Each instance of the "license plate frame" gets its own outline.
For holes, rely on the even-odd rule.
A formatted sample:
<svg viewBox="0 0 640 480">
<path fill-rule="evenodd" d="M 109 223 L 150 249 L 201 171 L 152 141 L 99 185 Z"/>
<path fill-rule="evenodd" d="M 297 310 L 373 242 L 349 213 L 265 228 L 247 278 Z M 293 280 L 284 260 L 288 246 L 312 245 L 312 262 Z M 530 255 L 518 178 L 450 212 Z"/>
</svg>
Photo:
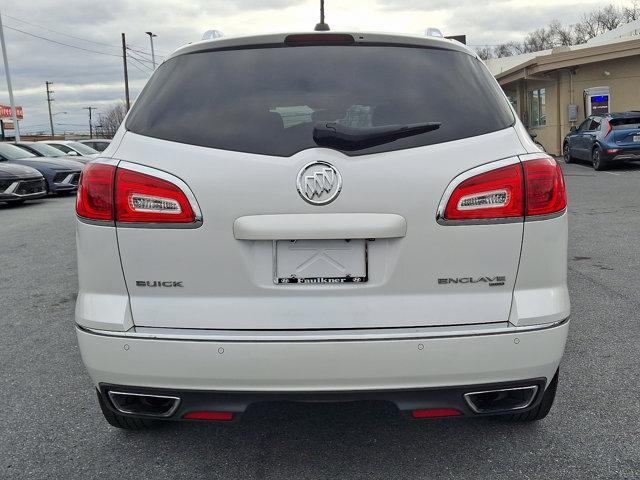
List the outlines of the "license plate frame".
<svg viewBox="0 0 640 480">
<path fill-rule="evenodd" d="M 273 283 L 279 285 L 315 285 L 365 283 L 369 281 L 368 270 L 368 240 L 355 240 L 346 239 L 342 240 L 273 240 Z M 347 272 L 343 275 L 339 274 L 340 267 L 336 266 L 325 274 L 305 275 L 297 275 L 292 272 L 291 266 L 306 258 L 298 267 L 313 260 L 326 259 L 329 264 L 337 264 Z M 318 267 L 310 268 L 314 263 L 309 263 L 310 272 L 317 272 Z M 326 251 L 331 251 L 333 255 L 328 255 Z M 303 251 L 312 252 L 304 255 Z M 292 248 L 292 246 L 301 248 Z"/>
</svg>

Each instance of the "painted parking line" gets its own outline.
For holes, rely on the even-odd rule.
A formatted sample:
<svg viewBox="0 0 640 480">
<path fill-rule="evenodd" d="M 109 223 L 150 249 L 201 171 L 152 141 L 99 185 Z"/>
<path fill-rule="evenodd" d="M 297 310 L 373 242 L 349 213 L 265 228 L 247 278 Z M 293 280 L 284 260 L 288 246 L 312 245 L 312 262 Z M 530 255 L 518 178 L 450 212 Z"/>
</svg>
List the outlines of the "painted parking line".
<svg viewBox="0 0 640 480">
<path fill-rule="evenodd" d="M 607 174 L 619 176 L 621 174 L 617 173 L 608 171 L 604 171 L 604 173 L 608 173 Z"/>
</svg>

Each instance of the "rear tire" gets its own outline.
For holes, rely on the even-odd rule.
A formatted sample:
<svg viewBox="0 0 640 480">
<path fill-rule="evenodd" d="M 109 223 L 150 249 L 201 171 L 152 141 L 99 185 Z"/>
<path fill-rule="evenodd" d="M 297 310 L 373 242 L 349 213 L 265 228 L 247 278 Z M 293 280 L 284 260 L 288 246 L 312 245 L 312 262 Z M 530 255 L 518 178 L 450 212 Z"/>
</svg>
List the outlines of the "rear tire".
<svg viewBox="0 0 640 480">
<path fill-rule="evenodd" d="M 601 149 L 597 147 L 593 149 L 592 156 L 592 162 L 594 170 L 598 171 L 602 171 L 606 169 L 606 165 L 602 158 L 602 154 Z"/>
<path fill-rule="evenodd" d="M 107 422 L 114 427 L 126 430 L 137 431 L 146 430 L 157 427 L 161 424 L 161 422 L 153 419 L 145 419 L 126 416 L 113 411 L 108 407 L 104 398 L 98 391 L 96 391 L 100 407 L 104 417 Z"/>
<path fill-rule="evenodd" d="M 572 163 L 573 159 L 571 155 L 571 153 L 568 142 L 563 143 L 563 158 L 565 163 L 568 164 Z"/>
<path fill-rule="evenodd" d="M 504 419 L 510 422 L 529 422 L 541 420 L 547 416 L 554 402 L 556 394 L 558 382 L 559 370 L 558 370 L 545 391 L 541 400 L 537 407 L 528 411 L 522 413 L 505 415 Z"/>
</svg>

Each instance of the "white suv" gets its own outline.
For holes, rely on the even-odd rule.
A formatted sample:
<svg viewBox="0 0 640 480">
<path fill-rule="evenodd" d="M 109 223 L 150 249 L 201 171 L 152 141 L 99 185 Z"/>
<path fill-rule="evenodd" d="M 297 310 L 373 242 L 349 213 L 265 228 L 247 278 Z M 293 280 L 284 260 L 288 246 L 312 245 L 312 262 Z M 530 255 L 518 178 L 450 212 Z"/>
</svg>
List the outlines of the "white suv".
<svg viewBox="0 0 640 480">
<path fill-rule="evenodd" d="M 181 47 L 156 70 L 108 149 L 84 170 L 77 199 L 77 226 L 79 289 L 76 317 L 79 346 L 107 421 L 120 428 L 146 428 L 160 419 L 233 420 L 252 403 L 271 400 L 334 401 L 369 399 L 389 401 L 414 418 L 503 414 L 514 420 L 533 420 L 545 417 L 554 399 L 567 332 L 570 306 L 566 280 L 567 223 L 565 186 L 559 165 L 534 145 L 494 79 L 474 53 L 457 42 L 440 39 L 363 33 L 275 34 L 210 40 Z"/>
</svg>

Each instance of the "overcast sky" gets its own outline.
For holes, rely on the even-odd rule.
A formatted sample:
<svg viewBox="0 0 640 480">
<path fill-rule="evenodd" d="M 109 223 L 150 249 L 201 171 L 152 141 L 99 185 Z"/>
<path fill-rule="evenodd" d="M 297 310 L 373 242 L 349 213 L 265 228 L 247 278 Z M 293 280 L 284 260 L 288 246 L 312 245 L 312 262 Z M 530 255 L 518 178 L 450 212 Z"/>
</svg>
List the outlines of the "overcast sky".
<svg viewBox="0 0 640 480">
<path fill-rule="evenodd" d="M 318 20 L 318 0 L 55 0 L 1 0 L 0 7 L 2 13 L 16 103 L 24 107 L 23 132 L 49 131 L 45 87 L 45 81 L 52 81 L 55 93 L 54 112 L 63 112 L 54 117 L 56 133 L 65 131 L 88 132 L 87 111 L 82 107 L 93 106 L 104 111 L 114 102 L 124 98 L 120 34 L 124 31 L 137 59 L 130 60 L 130 84 L 132 101 L 150 76 L 149 38 L 144 31 L 152 31 L 159 36 L 155 39 L 156 55 L 161 58 L 182 44 L 200 39 L 205 30 L 218 29 L 228 36 L 278 31 L 310 31 Z M 576 22 L 582 14 L 604 5 L 600 0 L 563 1 L 553 0 L 526 1 L 522 0 L 430 0 L 326 0 L 326 20 L 333 30 L 350 30 L 383 31 L 419 34 L 428 26 L 438 27 L 447 35 L 466 34 L 468 45 L 495 44 L 512 40 L 521 40 L 525 33 L 557 19 L 568 24 Z M 0 64 L 0 104 L 9 104 L 4 69 Z M 46 37 L 49 41 L 31 36 L 21 32 Z M 630 2 L 614 0 L 614 4 L 623 5 Z M 81 48 L 72 48 L 50 40 Z"/>
</svg>

